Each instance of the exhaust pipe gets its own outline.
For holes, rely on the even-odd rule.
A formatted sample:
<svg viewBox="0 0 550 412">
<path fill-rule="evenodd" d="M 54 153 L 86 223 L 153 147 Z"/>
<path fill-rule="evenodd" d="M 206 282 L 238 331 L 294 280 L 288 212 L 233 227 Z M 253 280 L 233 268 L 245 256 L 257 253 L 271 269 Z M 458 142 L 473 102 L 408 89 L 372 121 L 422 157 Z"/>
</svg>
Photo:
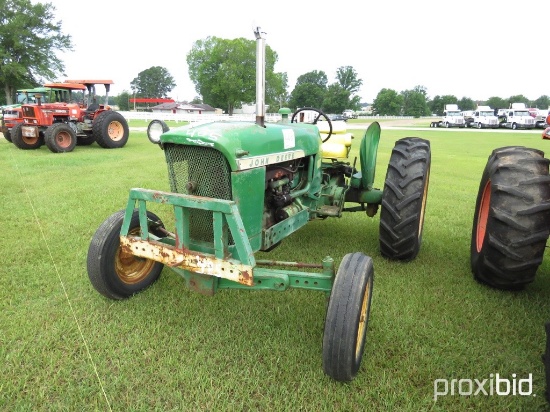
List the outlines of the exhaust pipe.
<svg viewBox="0 0 550 412">
<path fill-rule="evenodd" d="M 256 39 L 256 124 L 262 127 L 265 127 L 265 38 L 262 37 L 267 33 L 261 31 L 261 27 L 255 27 L 254 32 Z"/>
</svg>

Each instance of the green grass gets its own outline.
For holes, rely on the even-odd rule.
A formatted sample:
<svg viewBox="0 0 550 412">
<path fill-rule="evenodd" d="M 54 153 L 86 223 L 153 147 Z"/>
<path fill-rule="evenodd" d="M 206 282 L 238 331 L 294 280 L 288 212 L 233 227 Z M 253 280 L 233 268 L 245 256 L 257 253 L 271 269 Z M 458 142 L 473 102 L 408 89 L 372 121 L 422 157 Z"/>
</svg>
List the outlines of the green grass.
<svg viewBox="0 0 550 412">
<path fill-rule="evenodd" d="M 418 259 L 404 264 L 383 259 L 378 250 L 379 214 L 372 219 L 361 213 L 346 214 L 342 218 L 314 221 L 282 242 L 282 246 L 258 258 L 318 262 L 328 253 L 339 262 L 346 253 L 360 251 L 373 257 L 375 268 L 374 292 L 367 344 L 361 369 L 355 380 L 348 384 L 336 383 L 322 373 L 321 348 L 326 300 L 320 292 L 291 290 L 284 292 L 221 291 L 210 298 L 186 290 L 183 279 L 167 268 L 153 287 L 125 301 L 111 301 L 98 294 L 90 284 L 86 270 L 86 254 L 92 234 L 107 216 L 125 207 L 129 188 L 136 187 L 164 190 L 169 188 L 162 150 L 148 142 L 144 132 L 132 132 L 126 148 L 108 151 L 95 145 L 77 148 L 70 154 L 53 154 L 45 148 L 23 152 L 0 138 L 0 184 L 2 227 L 0 254 L 0 410 L 13 411 L 153 411 L 212 410 L 403 411 L 431 410 L 436 411 L 535 411 L 544 409 L 544 370 L 540 359 L 545 343 L 543 324 L 550 319 L 550 262 L 544 261 L 534 283 L 521 292 L 511 293 L 493 290 L 474 282 L 469 267 L 470 232 L 479 179 L 491 149 L 506 145 L 523 145 L 545 149 L 549 143 L 540 139 L 540 134 L 441 130 L 407 131 L 383 129 L 379 150 L 376 185 L 381 188 L 394 141 L 405 136 L 418 136 L 431 140 L 432 166 L 422 246 Z M 443 396 L 433 402 L 434 379 L 487 379 L 498 372 L 504 378 L 533 376 L 534 396 Z M 151 208 L 165 220 L 166 209 Z M 354 155 L 360 141 L 354 139 Z"/>
</svg>

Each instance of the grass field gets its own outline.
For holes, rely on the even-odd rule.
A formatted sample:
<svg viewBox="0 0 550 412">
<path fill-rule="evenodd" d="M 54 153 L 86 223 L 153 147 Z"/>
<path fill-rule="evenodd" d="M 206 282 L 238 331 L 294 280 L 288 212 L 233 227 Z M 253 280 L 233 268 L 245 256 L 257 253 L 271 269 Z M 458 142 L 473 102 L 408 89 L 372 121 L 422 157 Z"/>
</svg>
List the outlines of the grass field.
<svg viewBox="0 0 550 412">
<path fill-rule="evenodd" d="M 0 246 L 0 411 L 213 411 L 217 410 L 330 411 L 540 411 L 546 409 L 544 371 L 541 359 L 545 344 L 544 323 L 550 320 L 550 261 L 543 262 L 535 282 L 519 293 L 496 291 L 474 282 L 469 267 L 470 232 L 479 179 L 491 149 L 511 144 L 548 149 L 550 142 L 540 140 L 540 133 L 429 129 L 418 131 L 383 129 L 378 155 L 377 186 L 382 187 L 389 156 L 396 139 L 413 135 L 431 140 L 432 164 L 422 246 L 419 256 L 410 263 L 387 261 L 378 252 L 379 214 L 372 219 L 361 213 L 346 214 L 342 218 L 312 221 L 263 258 L 319 263 L 329 253 L 338 263 L 346 253 L 360 251 L 373 257 L 375 271 L 374 292 L 366 349 L 359 375 L 348 385 L 332 381 L 322 371 L 321 347 L 327 298 L 319 292 L 291 290 L 284 292 L 221 291 L 211 298 L 187 291 L 182 278 L 165 268 L 159 281 L 144 292 L 124 301 L 110 301 L 92 288 L 86 272 L 86 254 L 92 235 L 106 217 L 125 207 L 129 188 L 169 189 L 162 150 L 148 142 L 144 132 L 133 131 L 124 149 L 107 150 L 95 145 L 77 148 L 70 154 L 52 154 L 45 146 L 35 151 L 22 151 L 0 137 L 0 212 L 2 227 Z M 468 391 L 465 381 L 459 389 L 458 380 L 485 380 L 487 393 L 496 375 L 511 380 L 532 377 L 532 395 L 458 395 Z M 455 380 L 455 394 L 442 395 L 434 402 L 434 380 Z M 167 209 L 153 210 L 168 222 Z M 355 138 L 353 154 L 357 154 L 359 139 Z"/>
</svg>

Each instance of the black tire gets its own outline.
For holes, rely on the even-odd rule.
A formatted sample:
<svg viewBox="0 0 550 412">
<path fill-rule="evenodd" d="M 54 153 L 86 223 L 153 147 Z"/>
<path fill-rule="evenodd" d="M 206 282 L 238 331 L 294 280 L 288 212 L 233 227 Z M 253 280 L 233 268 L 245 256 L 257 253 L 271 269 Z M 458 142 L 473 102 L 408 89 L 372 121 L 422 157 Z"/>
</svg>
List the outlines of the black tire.
<svg viewBox="0 0 550 412">
<path fill-rule="evenodd" d="M 54 153 L 64 153 L 73 151 L 77 142 L 76 134 L 70 126 L 64 123 L 55 123 L 48 127 L 45 132 L 45 142 L 47 147 Z"/>
<path fill-rule="evenodd" d="M 331 292 L 327 310 L 323 339 L 323 369 L 327 375 L 338 381 L 350 381 L 355 377 L 359 369 L 363 355 L 366 339 L 372 296 L 374 271 L 372 259 L 361 253 L 354 253 L 345 255 L 338 269 Z"/>
<path fill-rule="evenodd" d="M 471 239 L 471 268 L 475 279 L 497 289 L 517 290 L 532 282 L 535 278 L 536 271 L 542 262 L 547 239 L 549 235 L 550 203 L 550 191 L 549 160 L 544 158 L 544 153 L 539 150 L 516 146 L 495 149 L 489 158 L 481 179 L 476 202 Z"/>
<path fill-rule="evenodd" d="M 407 137 L 397 141 L 391 155 L 386 176 L 381 205 L 380 226 L 379 237 L 381 254 L 387 258 L 399 260 L 413 260 L 417 255 L 421 246 L 425 210 L 428 190 L 431 161 L 431 153 L 430 142 L 421 138 Z"/>
<path fill-rule="evenodd" d="M 477 128 L 480 129 L 482 128 L 482 125 L 479 121 L 477 124 Z"/>
<path fill-rule="evenodd" d="M 163 268 L 163 264 L 150 260 L 136 257 L 121 250 L 119 237 L 124 217 L 125 209 L 112 215 L 103 222 L 94 234 L 89 247 L 87 258 L 87 268 L 89 279 L 96 290 L 103 295 L 112 299 L 122 299 L 127 298 L 143 290 L 151 285 L 158 279 Z M 158 217 L 153 212 L 147 212 L 148 219 L 153 222 L 159 222 L 149 228 L 150 232 L 159 237 L 165 236 L 158 230 L 158 226 L 164 227 Z M 137 209 L 133 213 L 129 228 L 129 234 L 136 235 L 140 234 L 139 217 Z"/>
<path fill-rule="evenodd" d="M 512 127 L 511 125 L 512 130 L 516 130 L 517 128 L 517 124 L 516 123 L 512 123 Z"/>
<path fill-rule="evenodd" d="M 445 122 L 444 126 L 446 127 L 444 128 L 449 128 L 450 126 L 451 125 L 447 122 Z"/>
<path fill-rule="evenodd" d="M 96 142 L 103 148 L 121 148 L 127 143 L 129 136 L 129 128 L 126 120 L 120 113 L 110 110 L 102 112 L 95 117 L 92 126 L 92 131 Z"/>
<path fill-rule="evenodd" d="M 11 143 L 12 143 L 12 140 L 10 131 L 6 129 L 6 130 L 3 131 L 3 135 L 6 140 Z"/>
<path fill-rule="evenodd" d="M 89 133 L 89 134 L 77 136 L 77 145 L 80 146 L 88 146 L 94 143 L 95 142 L 95 138 L 93 135 L 93 133 Z"/>
<path fill-rule="evenodd" d="M 23 136 L 22 132 L 22 128 L 23 124 L 17 124 L 12 127 L 11 132 L 12 143 L 19 148 L 23 150 L 32 150 L 40 148 L 44 143 L 43 137 L 39 135 L 39 138 L 32 138 Z"/>
</svg>

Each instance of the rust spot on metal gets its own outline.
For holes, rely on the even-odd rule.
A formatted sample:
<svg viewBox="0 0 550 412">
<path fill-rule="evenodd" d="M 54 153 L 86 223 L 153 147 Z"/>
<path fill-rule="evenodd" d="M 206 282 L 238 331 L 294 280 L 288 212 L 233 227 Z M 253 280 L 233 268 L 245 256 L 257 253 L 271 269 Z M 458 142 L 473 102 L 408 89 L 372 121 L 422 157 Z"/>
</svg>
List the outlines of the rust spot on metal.
<svg viewBox="0 0 550 412">
<path fill-rule="evenodd" d="M 199 274 L 224 278 L 242 283 L 248 285 L 252 285 L 252 267 L 236 260 L 226 259 L 221 259 L 211 254 L 198 252 L 183 248 L 179 250 L 173 246 L 152 240 L 142 240 L 141 238 L 133 236 L 120 236 L 120 243 L 122 252 L 132 255 L 160 262 L 169 267 L 177 267 L 194 273 Z"/>
<path fill-rule="evenodd" d="M 239 276 L 239 282 L 247 285 L 252 286 L 253 282 L 253 279 L 251 274 L 247 271 L 242 271 Z"/>
</svg>

